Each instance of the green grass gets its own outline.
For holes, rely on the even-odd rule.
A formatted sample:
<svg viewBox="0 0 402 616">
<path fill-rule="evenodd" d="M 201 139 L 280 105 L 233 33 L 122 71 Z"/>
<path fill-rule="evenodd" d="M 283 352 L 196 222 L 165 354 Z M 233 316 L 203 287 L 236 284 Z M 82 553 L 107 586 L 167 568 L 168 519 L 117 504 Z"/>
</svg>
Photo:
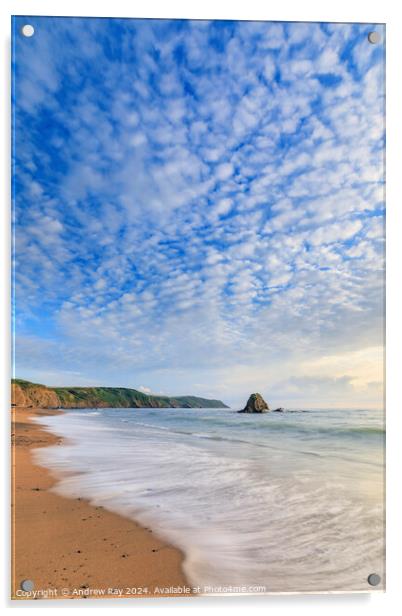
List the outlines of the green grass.
<svg viewBox="0 0 402 616">
<path fill-rule="evenodd" d="M 28 388 L 33 386 L 38 387 L 36 386 L 42 387 L 46 387 L 45 385 L 34 383 L 31 382 L 23 379 L 19 379 L 15 378 L 17 379 L 11 379 L 11 383 L 19 385 L 22 389 L 28 389 Z"/>
</svg>

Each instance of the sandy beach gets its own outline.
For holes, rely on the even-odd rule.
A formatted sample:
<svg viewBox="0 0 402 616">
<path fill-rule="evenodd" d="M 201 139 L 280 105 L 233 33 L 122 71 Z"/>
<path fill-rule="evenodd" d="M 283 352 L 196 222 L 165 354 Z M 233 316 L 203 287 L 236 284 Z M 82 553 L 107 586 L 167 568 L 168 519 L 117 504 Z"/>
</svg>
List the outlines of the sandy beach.
<svg viewBox="0 0 402 616">
<path fill-rule="evenodd" d="M 182 596 L 191 593 L 190 586 L 182 571 L 183 556 L 181 552 L 156 536 L 152 530 L 102 508 L 93 506 L 84 499 L 68 499 L 48 491 L 57 481 L 47 470 L 33 463 L 30 449 L 57 444 L 62 446 L 62 440 L 42 429 L 35 423 L 31 421 L 31 417 L 59 413 L 51 410 L 14 407 L 12 411 L 12 438 L 13 442 L 12 459 L 13 480 L 12 489 L 12 598 L 17 599 L 128 597 Z M 23 580 L 33 580 L 35 595 L 22 593 L 20 586 Z"/>
</svg>

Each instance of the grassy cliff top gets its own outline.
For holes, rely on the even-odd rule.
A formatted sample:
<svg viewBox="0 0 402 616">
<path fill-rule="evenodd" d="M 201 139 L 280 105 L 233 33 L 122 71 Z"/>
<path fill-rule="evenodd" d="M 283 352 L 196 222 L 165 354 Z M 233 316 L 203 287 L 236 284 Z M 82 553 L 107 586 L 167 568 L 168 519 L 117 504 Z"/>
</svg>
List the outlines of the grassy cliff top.
<svg viewBox="0 0 402 616">
<path fill-rule="evenodd" d="M 44 385 L 34 383 L 21 379 L 12 379 L 13 385 L 21 390 L 28 402 L 32 402 L 31 406 L 40 406 L 41 390 L 43 390 L 43 394 L 53 392 L 52 405 L 61 408 L 92 408 L 96 407 L 125 408 L 154 407 L 159 408 L 228 408 L 222 401 L 194 396 L 180 396 L 176 397 L 149 395 L 135 389 L 118 387 L 48 387 Z"/>
</svg>

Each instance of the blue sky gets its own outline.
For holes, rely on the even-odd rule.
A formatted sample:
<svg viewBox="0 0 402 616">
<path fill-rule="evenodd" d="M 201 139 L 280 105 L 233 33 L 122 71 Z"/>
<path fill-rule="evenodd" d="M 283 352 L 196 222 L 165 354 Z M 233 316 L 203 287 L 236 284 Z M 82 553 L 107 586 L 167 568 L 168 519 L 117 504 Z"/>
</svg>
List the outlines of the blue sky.
<svg viewBox="0 0 402 616">
<path fill-rule="evenodd" d="M 14 63 L 15 367 L 16 376 L 48 384 L 130 386 L 157 393 L 206 395 L 238 405 L 253 391 L 260 391 L 272 404 L 353 407 L 382 405 L 382 381 L 384 230 L 384 29 L 383 25 L 18 17 L 14 24 Z M 24 22 L 35 25 L 34 37 L 25 39 L 19 32 Z M 382 33 L 380 45 L 368 44 L 367 33 L 374 29 Z"/>
</svg>

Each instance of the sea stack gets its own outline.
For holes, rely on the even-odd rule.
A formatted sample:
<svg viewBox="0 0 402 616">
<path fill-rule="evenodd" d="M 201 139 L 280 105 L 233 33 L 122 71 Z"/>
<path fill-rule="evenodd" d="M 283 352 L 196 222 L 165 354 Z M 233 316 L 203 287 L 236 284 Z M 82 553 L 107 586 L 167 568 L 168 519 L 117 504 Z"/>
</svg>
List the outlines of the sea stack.
<svg viewBox="0 0 402 616">
<path fill-rule="evenodd" d="M 267 412 L 270 410 L 268 405 L 259 393 L 254 393 L 250 395 L 250 396 L 244 409 L 239 411 L 239 413 L 262 413 Z"/>
</svg>

